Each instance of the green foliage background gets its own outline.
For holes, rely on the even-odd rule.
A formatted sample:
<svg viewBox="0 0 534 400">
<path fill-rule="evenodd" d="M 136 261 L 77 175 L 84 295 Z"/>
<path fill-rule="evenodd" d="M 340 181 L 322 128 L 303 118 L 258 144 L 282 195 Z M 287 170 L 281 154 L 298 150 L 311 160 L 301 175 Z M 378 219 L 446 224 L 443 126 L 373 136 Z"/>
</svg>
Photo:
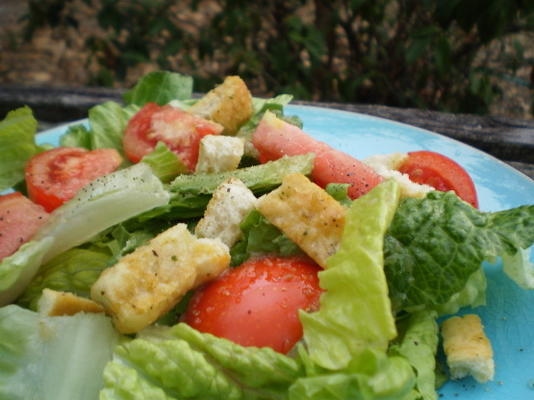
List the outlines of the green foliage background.
<svg viewBox="0 0 534 400">
<path fill-rule="evenodd" d="M 534 2 L 530 0 L 272 0 L 249 1 L 245 0 L 81 0 L 97 10 L 98 23 L 105 34 L 88 37 L 86 43 L 92 57 L 98 61 L 100 71 L 91 78 L 91 84 L 109 85 L 125 79 L 128 70 L 137 64 L 147 62 L 156 63 L 160 68 L 177 70 L 194 76 L 196 91 L 207 91 L 225 75 L 237 73 L 261 93 L 291 93 L 300 99 L 356 102 L 418 107 L 451 111 L 484 113 L 500 93 L 492 78 L 497 76 L 534 89 L 534 59 L 526 57 L 524 47 L 517 41 L 502 50 L 503 68 L 493 69 L 476 61 L 480 49 L 497 40 L 502 40 L 516 32 L 534 32 Z M 26 20 L 26 37 L 31 38 L 39 27 L 64 25 L 77 27 L 80 22 L 76 14 L 69 11 L 68 4 L 76 0 L 30 0 L 30 10 Z M 523 81 L 516 78 L 516 70 L 527 65 L 532 67 L 532 81 Z M 183 10 L 187 10 L 202 17 L 186 21 Z"/>
</svg>

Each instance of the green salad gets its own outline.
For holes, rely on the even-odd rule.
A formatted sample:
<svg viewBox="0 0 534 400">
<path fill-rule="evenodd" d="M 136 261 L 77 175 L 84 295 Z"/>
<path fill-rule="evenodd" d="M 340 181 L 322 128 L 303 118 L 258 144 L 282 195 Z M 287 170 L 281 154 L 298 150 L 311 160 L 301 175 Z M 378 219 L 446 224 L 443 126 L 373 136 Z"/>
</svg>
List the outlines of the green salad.
<svg viewBox="0 0 534 400">
<path fill-rule="evenodd" d="M 438 318 L 485 302 L 486 280 L 482 262 L 502 259 L 503 273 L 524 289 L 534 289 L 534 271 L 526 253 L 534 241 L 534 205 L 528 205 L 496 212 L 482 212 L 450 191 L 433 190 L 416 198 L 404 196 L 397 180 L 381 178 L 362 195 L 352 196 L 348 182 L 331 181 L 325 190 L 347 213 L 338 245 L 317 274 L 322 292 L 318 309 L 298 311 L 303 335 L 286 355 L 269 347 L 243 346 L 225 338 L 199 331 L 180 319 L 197 287 L 176 299 L 166 313 L 137 333 L 120 333 L 107 313 L 81 313 L 51 317 L 37 311 L 43 290 L 49 289 L 91 299 L 91 288 L 103 273 L 168 229 L 183 222 L 192 233 L 218 187 L 232 177 L 238 179 L 258 198 L 277 189 L 288 175 L 297 174 L 320 180 L 314 166 L 319 153 L 305 151 L 265 162 L 254 147 L 252 137 L 261 121 L 270 118 L 300 131 L 302 121 L 283 112 L 292 96 L 284 95 L 269 99 L 252 99 L 250 115 L 233 130 L 210 121 L 201 127 L 205 132 L 242 138 L 245 153 L 236 170 L 195 173 L 189 154 L 177 152 L 158 137 L 150 151 L 132 161 L 131 148 L 124 145 L 124 135 L 134 117 L 140 120 L 148 104 L 189 111 L 198 101 L 192 98 L 192 78 L 169 72 L 155 72 L 144 77 L 124 97 L 124 104 L 109 102 L 91 108 L 86 122 L 70 126 L 61 139 L 61 146 L 90 150 L 111 149 L 120 155 L 120 165 L 92 181 L 48 214 L 46 221 L 14 251 L 0 260 L 0 399 L 323 399 L 438 399 L 437 387 L 447 378 L 437 359 L 439 336 Z M 32 197 L 25 182 L 29 160 L 51 149 L 35 143 L 37 123 L 28 107 L 11 111 L 0 124 L 0 191 L 16 190 Z M 305 257 L 306 249 L 255 209 L 241 221 L 239 239 L 229 246 L 229 270 L 263 255 L 282 257 Z M 334 155 L 329 148 L 320 154 Z"/>
</svg>

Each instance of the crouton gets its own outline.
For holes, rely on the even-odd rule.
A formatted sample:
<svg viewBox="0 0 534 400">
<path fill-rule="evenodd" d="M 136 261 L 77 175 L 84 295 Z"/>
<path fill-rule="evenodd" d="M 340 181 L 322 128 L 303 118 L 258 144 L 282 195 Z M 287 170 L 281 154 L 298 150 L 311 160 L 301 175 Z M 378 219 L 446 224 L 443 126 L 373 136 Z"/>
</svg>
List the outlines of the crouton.
<svg viewBox="0 0 534 400">
<path fill-rule="evenodd" d="M 211 135 L 207 135 L 202 138 L 199 149 L 199 156 L 195 172 L 198 173 L 215 173 L 236 170 L 244 153 L 244 143 L 243 139 L 229 136 Z"/>
<path fill-rule="evenodd" d="M 223 83 L 210 91 L 188 110 L 192 113 L 223 125 L 225 134 L 235 134 L 241 125 L 251 117 L 253 112 L 252 97 L 246 85 L 240 77 L 236 76 L 227 76 Z"/>
<path fill-rule="evenodd" d="M 487 337 L 485 336 L 480 318 L 476 315 L 470 314 L 462 317 L 453 317 L 443 322 L 442 327 L 443 345 L 452 379 L 460 379 L 468 375 L 472 376 L 479 382 L 485 382 L 493 379 L 494 373 L 494 365 L 492 347 Z"/>
<path fill-rule="evenodd" d="M 42 293 L 37 305 L 38 311 L 41 315 L 48 316 L 55 316 L 74 315 L 80 312 L 95 313 L 103 313 L 104 309 L 101 305 L 89 299 L 77 296 L 71 293 L 57 291 L 45 288 Z"/>
<path fill-rule="evenodd" d="M 147 245 L 140 247 L 130 254 L 123 257 L 117 264 L 105 270 L 91 288 L 91 298 L 103 305 L 106 311 L 112 318 L 116 329 L 122 333 L 134 333 L 151 324 L 177 304 L 186 292 L 217 276 L 230 265 L 229 248 L 218 239 L 198 239 L 188 231 L 186 224 L 178 224 L 153 238 Z"/>
<path fill-rule="evenodd" d="M 344 207 L 317 185 L 301 174 L 290 174 L 285 177 L 280 187 L 268 194 L 261 197 L 258 201 L 257 208 L 272 224 L 276 226 L 287 236 L 320 265 L 324 267 L 328 257 L 336 252 L 343 232 L 346 211 Z"/>
<path fill-rule="evenodd" d="M 367 158 L 362 161 L 371 167 L 377 173 L 385 179 L 393 179 L 398 183 L 401 190 L 401 197 L 424 198 L 428 192 L 435 190 L 434 188 L 428 185 L 415 183 L 409 178 L 408 174 L 404 174 L 397 170 L 408 157 L 408 153 L 390 153 L 392 154 L 379 155 L 375 155 Z"/>
<path fill-rule="evenodd" d="M 214 238 L 218 238 L 229 247 L 233 246 L 241 236 L 240 222 L 255 208 L 257 200 L 253 193 L 249 190 L 243 182 L 236 178 L 229 178 L 217 188 L 207 206 L 204 216 L 198 223 L 195 229 L 195 234 L 199 237 Z"/>
</svg>

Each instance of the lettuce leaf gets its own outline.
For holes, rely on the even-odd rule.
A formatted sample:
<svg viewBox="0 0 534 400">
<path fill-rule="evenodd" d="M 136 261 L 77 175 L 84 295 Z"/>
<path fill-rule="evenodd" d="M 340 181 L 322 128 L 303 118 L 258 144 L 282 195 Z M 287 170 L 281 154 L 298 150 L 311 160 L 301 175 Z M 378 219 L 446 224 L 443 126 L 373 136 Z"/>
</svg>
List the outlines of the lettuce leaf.
<svg viewBox="0 0 534 400">
<path fill-rule="evenodd" d="M 60 140 L 61 146 L 80 147 L 90 150 L 102 148 L 112 148 L 124 155 L 122 141 L 123 135 L 129 119 L 139 110 L 139 107 L 132 105 L 124 107 L 113 101 L 109 101 L 92 107 L 89 111 L 88 116 L 88 124 L 79 124 L 70 127 Z"/>
<path fill-rule="evenodd" d="M 101 394 L 101 399 L 119 399 L 142 398 L 137 393 L 150 394 L 150 398 L 173 399 L 187 398 L 194 399 L 275 399 L 286 398 L 288 389 L 294 380 L 303 374 L 302 366 L 295 360 L 276 352 L 269 348 L 242 347 L 227 340 L 199 332 L 185 324 L 181 323 L 171 328 L 153 327 L 141 333 L 139 338 L 117 347 L 112 361 L 106 367 L 104 373 L 105 387 Z"/>
<path fill-rule="evenodd" d="M 40 240 L 33 240 L 22 245 L 15 253 L 10 256 L 3 258 L 0 263 L 0 306 L 8 304 L 17 298 L 23 291 L 38 271 L 43 259 L 53 244 L 53 238 L 44 238 Z"/>
<path fill-rule="evenodd" d="M 132 89 L 123 95 L 123 99 L 126 104 L 134 104 L 138 106 L 142 106 L 149 102 L 154 102 L 160 105 L 164 105 L 173 100 L 183 100 L 191 98 L 192 94 L 193 82 L 192 78 L 175 72 L 163 71 L 154 71 L 143 76 Z"/>
<path fill-rule="evenodd" d="M 363 354 L 370 349 L 379 352 L 385 352 L 389 341 L 396 336 L 395 323 L 388 294 L 386 278 L 383 269 L 383 243 L 384 235 L 396 210 L 400 194 L 398 185 L 392 179 L 377 186 L 367 194 L 354 201 L 347 213 L 344 231 L 338 251 L 327 260 L 327 268 L 319 274 L 320 286 L 327 291 L 321 296 L 319 312 L 311 313 L 300 312 L 300 317 L 304 330 L 304 339 L 314 363 L 324 368 L 335 370 L 347 368 L 351 364 L 360 365 L 364 360 Z"/>
<path fill-rule="evenodd" d="M 391 296 L 395 310 L 437 309 L 448 302 L 453 295 L 462 291 L 472 274 L 479 270 L 483 261 L 493 259 L 499 256 L 516 254 L 522 248 L 528 248 L 534 241 L 534 206 L 527 206 L 491 213 L 482 212 L 461 201 L 454 193 L 430 192 L 425 199 L 406 199 L 400 205 L 386 237 L 384 246 L 385 266 Z"/>
<path fill-rule="evenodd" d="M 103 384 L 102 371 L 105 365 L 111 358 L 113 349 L 118 340 L 118 335 L 113 328 L 109 319 L 102 314 L 87 314 L 81 313 L 74 316 L 56 317 L 45 317 L 15 305 L 0 308 L 0 394 L 0 398 L 14 400 L 95 400 Z"/>
<path fill-rule="evenodd" d="M 438 325 L 436 321 L 436 313 L 431 311 L 415 313 L 409 316 L 408 320 L 404 322 L 406 326 L 402 337 L 398 343 L 390 347 L 389 352 L 393 354 L 401 355 L 408 360 L 416 372 L 416 384 L 413 390 L 410 398 L 428 400 L 436 400 L 438 397 L 435 387 L 436 378 L 435 374 L 436 364 L 435 356 L 437 351 L 439 337 L 438 336 Z"/>
<path fill-rule="evenodd" d="M 107 267 L 111 258 L 110 254 L 107 254 L 100 251 L 95 251 L 75 248 L 61 254 L 42 266 L 40 270 L 17 301 L 21 305 L 36 311 L 38 301 L 44 288 L 47 288 L 59 291 L 66 291 L 71 292 L 80 296 L 89 298 L 90 288 L 98 278 L 103 269 Z"/>
<path fill-rule="evenodd" d="M 151 171 L 150 167 L 144 163 L 140 163 L 97 179 L 79 191 L 75 197 L 54 211 L 47 222 L 37 233 L 34 238 L 37 240 L 46 237 L 52 237 L 55 241 L 45 257 L 44 262 L 69 249 L 87 241 L 97 234 L 110 227 L 151 209 L 167 204 L 169 200 L 169 194 L 163 187 L 162 183 Z"/>
<path fill-rule="evenodd" d="M 239 179 L 251 190 L 259 193 L 268 191 L 281 184 L 283 177 L 292 173 L 301 173 L 307 175 L 312 172 L 314 156 L 312 153 L 295 156 L 285 156 L 277 160 L 258 165 L 227 172 L 205 174 L 185 175 L 178 176 L 170 185 L 170 190 L 175 192 L 199 194 L 210 194 L 223 182 L 232 176 Z"/>
<path fill-rule="evenodd" d="M 524 249 L 520 249 L 514 255 L 506 254 L 502 255 L 503 266 L 503 270 L 507 276 L 518 284 L 521 288 L 533 290 L 534 288 L 534 265 L 531 263 L 529 258 L 530 252 Z"/>
<path fill-rule="evenodd" d="M 0 192 L 12 187 L 24 179 L 24 167 L 29 159 L 40 151 L 34 140 L 37 127 L 37 122 L 33 115 L 32 110 L 28 107 L 22 107 L 8 113 L 4 120 L 0 121 Z"/>
<path fill-rule="evenodd" d="M 257 211 L 253 210 L 242 222 L 240 226 L 242 233 L 242 239 L 233 246 L 230 253 L 232 257 L 231 265 L 236 266 L 244 262 L 255 253 L 274 253 L 283 256 L 288 256 L 302 253 L 300 248 L 284 234 Z"/>
<path fill-rule="evenodd" d="M 162 142 L 158 142 L 154 150 L 142 158 L 142 162 L 144 162 L 151 166 L 153 172 L 162 182 L 168 182 L 175 178 L 178 174 L 185 173 L 189 170 L 188 169 L 176 154 L 169 150 L 169 148 Z"/>
</svg>

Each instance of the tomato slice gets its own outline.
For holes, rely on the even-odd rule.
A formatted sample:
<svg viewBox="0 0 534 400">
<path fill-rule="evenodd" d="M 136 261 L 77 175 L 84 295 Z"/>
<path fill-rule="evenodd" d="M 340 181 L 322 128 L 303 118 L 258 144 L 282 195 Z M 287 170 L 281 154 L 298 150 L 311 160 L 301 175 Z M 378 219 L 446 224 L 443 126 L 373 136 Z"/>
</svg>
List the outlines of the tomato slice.
<svg viewBox="0 0 534 400">
<path fill-rule="evenodd" d="M 411 180 L 417 183 L 429 185 L 440 191 L 454 191 L 460 198 L 469 203 L 474 207 L 478 209 L 478 199 L 474 183 L 466 170 L 453 160 L 441 154 L 430 151 L 417 151 L 408 153 L 409 157 L 398 169 L 400 172 L 408 174 Z"/>
<path fill-rule="evenodd" d="M 28 241 L 47 220 L 49 215 L 42 206 L 36 204 L 18 192 L 0 196 L 0 259 L 8 256 L 12 254 L 23 244 Z"/>
<path fill-rule="evenodd" d="M 298 309 L 312 311 L 318 308 L 321 291 L 317 275 L 320 267 L 311 260 L 303 257 L 282 258 L 276 257 L 264 257 L 250 260 L 238 267 L 227 271 L 218 278 L 199 289 L 192 298 L 182 319 L 197 330 L 228 339 L 244 346 L 270 347 L 281 353 L 287 353 L 302 336 L 302 326 L 298 316 Z"/>
<path fill-rule="evenodd" d="M 25 176 L 29 197 L 35 202 L 41 205 L 49 212 L 58 207 L 68 200 L 74 197 L 78 190 L 100 176 L 113 172 L 122 163 L 122 158 L 115 149 L 99 149 L 91 151 L 82 148 L 64 147 L 59 147 L 38 154 L 30 159 L 25 170 Z"/>
<path fill-rule="evenodd" d="M 190 171 L 194 171 L 198 158 L 199 144 L 202 137 L 211 134 L 220 134 L 223 129 L 222 125 L 204 119 L 169 105 L 161 106 L 155 103 L 148 103 L 130 119 L 123 137 L 123 144 L 126 155 L 130 161 L 137 162 L 154 149 L 159 141 L 165 143 L 171 151 L 177 154 Z"/>
</svg>

